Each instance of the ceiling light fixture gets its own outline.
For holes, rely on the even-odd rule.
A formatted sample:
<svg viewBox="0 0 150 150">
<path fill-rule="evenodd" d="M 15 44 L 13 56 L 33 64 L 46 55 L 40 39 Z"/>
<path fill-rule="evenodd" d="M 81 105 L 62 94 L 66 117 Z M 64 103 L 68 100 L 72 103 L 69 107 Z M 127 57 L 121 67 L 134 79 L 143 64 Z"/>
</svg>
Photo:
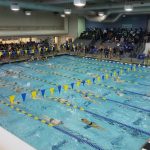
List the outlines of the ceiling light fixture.
<svg viewBox="0 0 150 150">
<path fill-rule="evenodd" d="M 19 5 L 17 4 L 19 3 L 12 3 L 11 6 L 10 6 L 12 11 L 19 11 L 20 9 Z"/>
<path fill-rule="evenodd" d="M 104 13 L 102 12 L 98 12 L 98 16 L 102 17 L 103 15 L 104 17 Z"/>
<path fill-rule="evenodd" d="M 74 5 L 78 7 L 84 7 L 86 4 L 86 0 L 74 0 Z"/>
<path fill-rule="evenodd" d="M 65 18 L 65 14 L 61 14 L 60 16 L 64 18 Z"/>
<path fill-rule="evenodd" d="M 71 13 L 71 9 L 64 9 L 64 12 L 66 15 L 70 15 Z"/>
<path fill-rule="evenodd" d="M 31 11 L 25 11 L 25 15 L 30 16 L 31 15 Z"/>
<path fill-rule="evenodd" d="M 125 5 L 124 8 L 125 11 L 129 12 L 133 11 L 133 6 L 131 5 Z"/>
</svg>

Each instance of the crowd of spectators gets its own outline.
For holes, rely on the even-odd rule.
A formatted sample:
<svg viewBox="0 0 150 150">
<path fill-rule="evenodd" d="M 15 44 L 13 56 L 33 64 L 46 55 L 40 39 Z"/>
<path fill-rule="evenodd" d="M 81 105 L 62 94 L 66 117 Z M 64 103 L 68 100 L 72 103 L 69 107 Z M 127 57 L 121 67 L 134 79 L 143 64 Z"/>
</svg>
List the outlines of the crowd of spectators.
<svg viewBox="0 0 150 150">
<path fill-rule="evenodd" d="M 127 42 L 131 43 L 129 42 L 137 43 L 141 41 L 142 40 L 143 40 L 145 33 L 146 35 L 146 31 L 145 31 L 141 28 L 130 29 L 124 28 L 108 28 L 104 29 L 98 28 L 88 28 L 87 30 L 82 33 L 81 34 L 79 38 L 82 39 L 83 39 L 99 40 L 99 39 L 103 42 L 109 41 L 116 42 Z"/>
<path fill-rule="evenodd" d="M 112 52 L 113 50 L 115 55 L 116 51 L 118 51 L 119 54 L 122 55 L 127 52 L 131 54 L 132 53 L 136 54 L 135 53 L 134 50 L 136 51 L 144 41 L 144 39 L 147 34 L 147 32 L 141 28 L 134 28 L 136 29 L 130 28 L 131 29 L 125 28 L 108 28 L 104 29 L 98 28 L 88 28 L 87 30 L 82 33 L 81 34 L 79 38 L 80 39 L 85 39 L 89 40 L 90 39 L 96 42 L 98 40 L 100 40 L 102 45 L 104 44 L 102 43 L 114 43 L 115 47 L 110 47 L 106 46 L 102 48 L 106 57 L 107 57 L 107 54 Z M 90 46 L 87 48 L 84 49 L 88 49 L 87 52 L 92 53 L 97 52 L 99 48 L 100 50 L 100 47 L 97 48 L 97 51 L 96 50 L 95 46 Z M 79 46 L 80 49 L 81 46 Z M 80 45 L 82 44 L 78 44 Z M 93 47 L 95 48 L 92 48 Z"/>
<path fill-rule="evenodd" d="M 47 42 L 42 42 L 38 43 L 34 42 L 28 42 L 26 43 L 18 43 L 4 44 L 0 43 L 0 58 L 7 58 L 8 56 L 12 58 L 16 58 L 16 56 L 21 55 L 27 55 L 32 56 L 34 54 L 38 54 L 38 53 L 42 55 L 46 52 L 48 52 L 55 51 L 56 47 L 56 46 L 51 44 L 50 46 Z"/>
</svg>

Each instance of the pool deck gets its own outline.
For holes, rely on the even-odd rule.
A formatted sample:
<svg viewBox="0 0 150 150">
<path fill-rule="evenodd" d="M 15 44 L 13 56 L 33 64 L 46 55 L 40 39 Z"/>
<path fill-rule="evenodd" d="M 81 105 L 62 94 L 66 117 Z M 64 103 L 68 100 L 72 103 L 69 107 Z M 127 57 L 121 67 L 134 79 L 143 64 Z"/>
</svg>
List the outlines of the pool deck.
<svg viewBox="0 0 150 150">
<path fill-rule="evenodd" d="M 32 147 L 17 137 L 3 128 L 1 126 L 0 128 L 0 150 L 34 150 L 36 149 Z"/>
<path fill-rule="evenodd" d="M 72 55 L 82 57 L 87 57 L 94 58 L 100 60 L 116 61 L 119 62 L 131 64 L 138 64 L 148 66 L 150 66 L 150 59 L 148 60 L 142 61 L 144 60 L 140 60 L 136 58 L 134 58 L 124 57 L 120 59 L 119 57 L 107 58 L 106 58 L 103 56 L 99 54 L 86 54 L 85 56 L 85 53 L 80 53 L 76 54 L 73 52 L 62 51 L 60 52 L 55 53 L 51 54 L 44 55 L 47 57 L 51 57 L 63 55 Z M 30 60 L 29 57 L 25 56 L 25 57 L 17 59 L 8 59 L 0 60 L 0 64 L 5 64 L 9 63 L 18 62 L 26 61 Z M 36 59 L 37 57 L 35 56 L 34 58 Z"/>
</svg>

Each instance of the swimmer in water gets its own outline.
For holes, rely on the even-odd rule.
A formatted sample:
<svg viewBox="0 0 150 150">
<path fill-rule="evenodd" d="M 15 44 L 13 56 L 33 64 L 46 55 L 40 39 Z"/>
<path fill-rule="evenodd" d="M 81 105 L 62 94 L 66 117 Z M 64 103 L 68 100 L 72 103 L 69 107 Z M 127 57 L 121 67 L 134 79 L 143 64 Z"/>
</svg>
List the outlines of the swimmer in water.
<svg viewBox="0 0 150 150">
<path fill-rule="evenodd" d="M 12 71 L 7 70 L 5 73 L 7 74 L 5 75 L 10 75 L 11 76 L 16 74 Z"/>
<path fill-rule="evenodd" d="M 82 97 L 86 100 L 95 104 L 97 103 L 99 104 L 101 103 L 94 101 L 96 100 L 93 100 L 89 97 L 88 96 L 87 92 L 86 94 L 83 94 Z"/>
<path fill-rule="evenodd" d="M 64 99 L 60 99 L 60 102 L 67 103 L 68 101 Z"/>
<path fill-rule="evenodd" d="M 117 90 L 116 94 L 121 97 L 125 95 L 124 94 L 118 91 Z"/>
<path fill-rule="evenodd" d="M 126 81 L 122 80 L 121 80 L 119 76 L 115 78 L 114 77 L 114 81 L 119 82 L 117 83 L 122 83 Z"/>
<path fill-rule="evenodd" d="M 89 101 L 91 101 L 91 100 L 88 96 L 88 94 L 84 94 L 86 95 L 82 95 L 83 98 Z"/>
<path fill-rule="evenodd" d="M 8 84 L 0 84 L 0 86 L 1 88 L 11 86 Z"/>
<path fill-rule="evenodd" d="M 13 90 L 15 90 L 15 92 L 20 93 L 22 90 L 22 88 L 17 87 Z"/>
<path fill-rule="evenodd" d="M 125 96 L 125 94 L 119 91 L 116 92 L 116 93 L 118 96 L 126 98 L 128 100 L 130 100 L 133 99 L 129 96 Z"/>
<path fill-rule="evenodd" d="M 49 123 L 53 124 L 54 125 L 58 125 L 63 124 L 63 122 L 59 120 L 47 117 L 48 116 L 44 116 L 44 119 Z"/>
<path fill-rule="evenodd" d="M 105 129 L 101 127 L 94 122 L 92 122 L 88 120 L 85 118 L 84 118 L 80 120 L 82 121 L 82 122 L 86 124 L 87 124 L 88 127 L 86 128 L 91 127 L 98 129 L 104 130 Z"/>
</svg>

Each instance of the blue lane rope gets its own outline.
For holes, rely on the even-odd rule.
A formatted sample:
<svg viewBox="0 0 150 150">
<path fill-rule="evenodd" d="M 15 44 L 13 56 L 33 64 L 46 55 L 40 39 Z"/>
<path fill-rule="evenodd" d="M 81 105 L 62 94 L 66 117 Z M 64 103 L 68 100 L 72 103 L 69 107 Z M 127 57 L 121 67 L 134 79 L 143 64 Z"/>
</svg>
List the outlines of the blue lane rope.
<svg viewBox="0 0 150 150">
<path fill-rule="evenodd" d="M 124 126 L 131 129 L 136 131 L 140 133 L 146 134 L 146 135 L 150 136 L 150 133 L 142 130 L 140 129 L 138 129 L 129 125 L 125 124 L 115 120 L 102 116 L 87 110 L 83 110 L 86 112 L 100 119 L 102 119 L 111 123 L 115 123 L 120 125 L 123 126 Z"/>
</svg>

